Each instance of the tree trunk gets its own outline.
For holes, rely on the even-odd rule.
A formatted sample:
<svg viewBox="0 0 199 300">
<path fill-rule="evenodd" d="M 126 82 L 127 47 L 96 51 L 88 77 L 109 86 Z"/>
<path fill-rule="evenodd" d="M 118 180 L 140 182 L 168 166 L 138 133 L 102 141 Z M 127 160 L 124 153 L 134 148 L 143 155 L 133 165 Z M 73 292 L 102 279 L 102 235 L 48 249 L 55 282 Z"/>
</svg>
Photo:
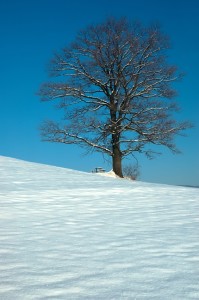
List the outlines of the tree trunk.
<svg viewBox="0 0 199 300">
<path fill-rule="evenodd" d="M 113 145 L 113 153 L 112 160 L 113 170 L 117 176 L 118 176 L 122 178 L 123 178 L 122 167 L 122 157 L 120 149 L 118 143 L 117 145 Z"/>
<path fill-rule="evenodd" d="M 112 133 L 112 153 L 113 151 L 112 158 L 112 162 L 113 170 L 117 176 L 123 178 L 122 167 L 122 154 L 120 150 L 120 145 L 119 140 L 120 142 L 120 137 L 119 128 L 120 124 L 117 120 L 116 114 L 117 108 L 115 104 L 114 105 L 114 100 L 113 96 L 111 96 L 110 103 L 112 104 L 112 108 L 110 111 L 111 120 L 112 124 L 112 131 L 113 129 L 114 133 Z"/>
</svg>

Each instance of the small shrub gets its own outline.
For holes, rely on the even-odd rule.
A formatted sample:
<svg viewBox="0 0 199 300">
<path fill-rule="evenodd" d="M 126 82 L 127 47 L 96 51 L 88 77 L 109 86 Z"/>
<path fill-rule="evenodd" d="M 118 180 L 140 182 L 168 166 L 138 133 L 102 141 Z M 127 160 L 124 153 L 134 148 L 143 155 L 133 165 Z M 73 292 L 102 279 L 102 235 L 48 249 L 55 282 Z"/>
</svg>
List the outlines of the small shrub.
<svg viewBox="0 0 199 300">
<path fill-rule="evenodd" d="M 135 165 L 125 165 L 123 168 L 123 176 L 129 179 L 133 180 L 137 180 L 140 174 L 139 165 L 137 164 Z"/>
</svg>

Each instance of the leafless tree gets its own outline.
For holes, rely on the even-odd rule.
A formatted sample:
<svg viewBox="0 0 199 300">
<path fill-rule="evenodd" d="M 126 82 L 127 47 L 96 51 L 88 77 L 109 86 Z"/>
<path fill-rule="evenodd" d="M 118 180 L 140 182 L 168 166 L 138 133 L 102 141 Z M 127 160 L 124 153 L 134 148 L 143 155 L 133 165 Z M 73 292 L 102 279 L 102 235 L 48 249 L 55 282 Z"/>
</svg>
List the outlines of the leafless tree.
<svg viewBox="0 0 199 300">
<path fill-rule="evenodd" d="M 112 18 L 101 24 L 89 27 L 77 35 L 75 42 L 65 48 L 59 53 L 55 54 L 50 66 L 51 75 L 55 77 L 53 81 L 43 84 L 40 91 L 41 99 L 45 101 L 58 101 L 58 105 L 64 112 L 64 118 L 61 123 L 50 121 L 45 122 L 41 128 L 44 141 L 57 142 L 68 144 L 76 144 L 108 155 L 112 158 L 113 170 L 118 176 L 123 177 L 122 170 L 122 159 L 129 154 L 137 152 L 144 153 L 149 156 L 154 153 L 147 148 L 150 144 L 166 146 L 174 152 L 178 152 L 174 143 L 174 137 L 190 126 L 187 122 L 179 123 L 173 118 L 173 112 L 177 111 L 177 106 L 172 100 L 176 93 L 173 84 L 180 76 L 175 66 L 168 64 L 166 54 L 169 44 L 168 38 L 162 33 L 158 26 L 145 27 L 139 24 L 131 24 L 125 18 L 118 20 Z"/>
</svg>

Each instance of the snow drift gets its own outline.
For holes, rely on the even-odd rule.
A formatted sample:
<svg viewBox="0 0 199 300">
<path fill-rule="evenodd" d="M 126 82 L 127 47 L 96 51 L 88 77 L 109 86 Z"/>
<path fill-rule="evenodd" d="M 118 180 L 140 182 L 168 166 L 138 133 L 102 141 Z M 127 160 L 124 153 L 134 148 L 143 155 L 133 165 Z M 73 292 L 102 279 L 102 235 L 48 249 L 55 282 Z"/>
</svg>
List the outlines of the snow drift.
<svg viewBox="0 0 199 300">
<path fill-rule="evenodd" d="M 112 178 L 49 166 L 25 162 L 9 158 L 0 157 L 0 299 L 12 300 L 47 299 L 158 299 L 199 299 L 199 189 L 135 182 Z"/>
</svg>

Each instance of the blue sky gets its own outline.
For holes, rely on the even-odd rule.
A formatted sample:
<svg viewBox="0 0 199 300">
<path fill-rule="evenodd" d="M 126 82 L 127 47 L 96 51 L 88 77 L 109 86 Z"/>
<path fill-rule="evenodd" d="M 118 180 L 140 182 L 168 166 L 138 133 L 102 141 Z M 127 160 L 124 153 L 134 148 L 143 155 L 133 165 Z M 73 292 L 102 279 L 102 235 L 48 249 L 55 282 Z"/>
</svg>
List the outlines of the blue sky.
<svg viewBox="0 0 199 300">
<path fill-rule="evenodd" d="M 187 74 L 181 82 L 176 84 L 178 94 L 177 101 L 180 105 L 182 110 L 178 117 L 183 120 L 187 119 L 192 121 L 196 127 L 187 131 L 188 137 L 178 137 L 176 141 L 178 148 L 182 151 L 182 155 L 173 155 L 168 150 L 164 150 L 162 155 L 150 161 L 143 156 L 138 157 L 141 170 L 140 180 L 172 184 L 178 184 L 199 185 L 199 101 L 198 97 L 199 43 L 199 1 L 195 0 L 142 0 L 138 1 L 130 0 L 92 0 L 76 0 L 72 1 L 62 0 L 17 0 L 0 0 L 0 35 L 1 39 L 0 56 L 0 124 L 0 155 L 13 157 L 36 162 L 45 163 L 85 171 L 90 171 L 97 166 L 101 166 L 110 171 L 111 165 L 100 154 L 84 155 L 84 151 L 76 146 L 69 146 L 58 144 L 45 143 L 41 141 L 39 127 L 43 120 L 52 118 L 56 111 L 46 103 L 41 103 L 36 93 L 42 83 L 48 80 L 47 65 L 55 50 L 59 50 L 73 40 L 77 32 L 92 23 L 102 22 L 109 16 L 121 17 L 125 16 L 130 20 L 139 20 L 145 24 L 157 21 L 162 25 L 162 29 L 170 36 L 172 44 L 169 59 L 177 65 L 181 71 Z M 133 159 L 129 158 L 128 163 L 134 163 Z"/>
</svg>

